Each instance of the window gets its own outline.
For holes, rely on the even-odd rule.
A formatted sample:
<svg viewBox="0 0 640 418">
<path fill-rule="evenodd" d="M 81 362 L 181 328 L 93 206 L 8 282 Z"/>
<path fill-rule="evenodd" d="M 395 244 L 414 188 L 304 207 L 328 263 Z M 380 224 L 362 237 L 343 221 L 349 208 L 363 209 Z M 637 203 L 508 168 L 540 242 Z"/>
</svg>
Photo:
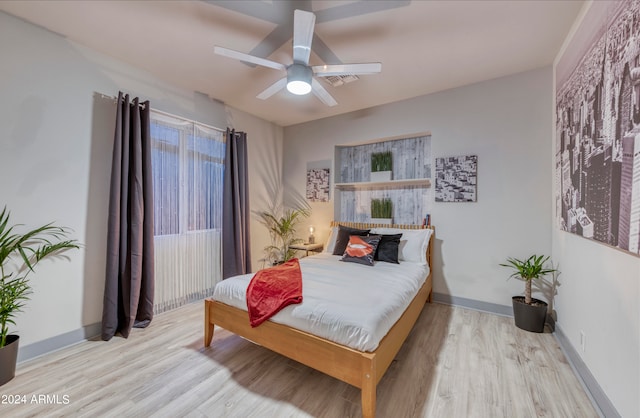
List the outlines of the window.
<svg viewBox="0 0 640 418">
<path fill-rule="evenodd" d="M 155 209 L 155 235 L 177 234 L 182 232 L 220 228 L 222 222 L 221 209 L 222 183 L 224 167 L 224 145 L 223 132 L 191 122 L 169 121 L 164 115 L 162 119 L 152 118 L 151 127 Z M 181 223 L 181 213 L 186 217 Z"/>
<path fill-rule="evenodd" d="M 223 131 L 202 124 L 151 111 L 152 162 L 154 189 L 154 216 L 156 292 L 155 311 L 161 312 L 210 295 L 215 285 L 221 278 L 221 249 L 222 199 L 225 145 Z"/>
</svg>

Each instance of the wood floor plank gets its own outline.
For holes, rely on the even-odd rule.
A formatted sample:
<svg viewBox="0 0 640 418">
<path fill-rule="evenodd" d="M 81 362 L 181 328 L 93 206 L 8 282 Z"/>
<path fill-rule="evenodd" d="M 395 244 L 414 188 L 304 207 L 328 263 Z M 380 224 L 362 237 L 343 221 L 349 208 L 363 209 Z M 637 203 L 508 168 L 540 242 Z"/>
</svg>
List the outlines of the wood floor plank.
<svg viewBox="0 0 640 418">
<path fill-rule="evenodd" d="M 22 395 L 27 402 L 19 404 L 0 404 L 0 416 L 13 418 L 34 417 L 189 417 L 242 418 L 287 417 L 306 418 L 360 417 L 361 411 L 359 390 L 245 340 L 222 329 L 216 328 L 212 347 L 204 348 L 202 342 L 202 301 L 157 316 L 147 329 L 135 329 L 127 340 L 115 336 L 110 342 L 87 341 L 18 365 L 16 379 L 0 387 L 0 395 Z M 413 330 L 378 386 L 377 416 L 383 418 L 412 417 L 570 417 L 589 418 L 598 416 L 551 333 L 536 334 L 516 329 L 511 318 L 439 304 L 427 304 Z M 47 402 L 37 400 L 39 395 L 50 395 Z"/>
</svg>

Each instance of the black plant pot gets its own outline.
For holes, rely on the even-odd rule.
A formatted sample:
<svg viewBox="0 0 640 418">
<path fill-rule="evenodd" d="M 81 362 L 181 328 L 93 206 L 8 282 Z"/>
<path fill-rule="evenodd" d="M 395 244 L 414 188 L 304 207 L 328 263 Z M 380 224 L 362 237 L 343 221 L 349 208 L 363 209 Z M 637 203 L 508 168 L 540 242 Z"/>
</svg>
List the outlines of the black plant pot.
<svg viewBox="0 0 640 418">
<path fill-rule="evenodd" d="M 8 335 L 6 341 L 6 345 L 0 349 L 0 386 L 3 385 L 13 379 L 15 375 L 19 341 L 19 336 L 15 335 Z"/>
<path fill-rule="evenodd" d="M 532 298 L 532 305 L 529 305 L 524 302 L 525 298 L 522 296 L 514 296 L 512 299 L 515 323 L 517 327 L 528 331 L 540 333 L 544 332 L 544 328 L 547 312 L 547 303 L 538 299 Z"/>
</svg>

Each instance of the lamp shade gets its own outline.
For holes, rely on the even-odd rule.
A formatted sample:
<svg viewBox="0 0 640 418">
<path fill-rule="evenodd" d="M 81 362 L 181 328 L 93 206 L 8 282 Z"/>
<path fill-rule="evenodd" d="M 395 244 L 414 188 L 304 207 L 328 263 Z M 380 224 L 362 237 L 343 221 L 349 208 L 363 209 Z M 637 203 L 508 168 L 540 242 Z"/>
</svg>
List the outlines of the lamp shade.
<svg viewBox="0 0 640 418">
<path fill-rule="evenodd" d="M 308 94 L 311 90 L 312 71 L 309 67 L 302 64 L 294 63 L 287 68 L 287 90 L 292 93 L 298 95 L 303 95 Z"/>
</svg>

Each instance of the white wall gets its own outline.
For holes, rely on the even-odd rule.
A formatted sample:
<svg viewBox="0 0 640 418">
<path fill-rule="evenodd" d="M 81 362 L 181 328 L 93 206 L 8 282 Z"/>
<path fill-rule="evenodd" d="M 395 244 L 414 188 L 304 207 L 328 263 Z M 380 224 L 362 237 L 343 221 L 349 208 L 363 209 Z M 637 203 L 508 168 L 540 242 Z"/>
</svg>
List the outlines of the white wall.
<svg viewBox="0 0 640 418">
<path fill-rule="evenodd" d="M 553 259 L 559 264 L 561 285 L 556 298 L 556 309 L 558 313 L 558 327 L 569 340 L 618 412 L 624 417 L 640 417 L 640 311 L 639 307 L 640 293 L 640 258 L 554 228 L 552 237 Z M 586 337 L 585 351 L 581 350 L 580 335 L 583 331 Z"/>
<path fill-rule="evenodd" d="M 559 279 L 561 283 L 556 300 L 556 307 L 558 314 L 558 327 L 571 343 L 574 348 L 620 415 L 624 417 L 640 417 L 640 258 L 596 242 L 557 229 L 554 224 L 552 231 L 552 255 L 561 272 Z M 564 44 L 567 45 L 591 5 L 587 3 Z M 555 143 L 549 154 L 551 159 L 550 170 L 555 170 Z M 581 331 L 586 336 L 585 349 L 581 349 Z M 606 10 L 608 4 L 594 3 L 599 9 Z M 555 199 L 555 182 L 552 183 L 552 198 Z M 554 116 L 555 98 L 551 109 Z"/>
<path fill-rule="evenodd" d="M 552 72 L 550 67 L 347 114 L 285 128 L 284 167 L 283 177 L 289 189 L 287 195 L 304 196 L 306 167 L 307 162 L 333 158 L 334 145 L 428 131 L 432 132 L 432 153 L 434 157 L 477 154 L 478 158 L 478 201 L 474 203 L 433 203 L 432 218 L 436 231 L 434 292 L 501 305 L 511 305 L 511 296 L 522 293 L 523 283 L 513 280 L 507 281 L 508 271 L 498 265 L 509 256 L 524 257 L 534 253 L 549 254 L 551 249 L 550 183 L 552 174 L 549 168 L 548 151 L 551 145 L 552 125 L 548 110 L 551 99 Z M 320 239 L 326 239 L 329 221 L 333 218 L 333 201 L 326 203 L 313 203 L 310 222 L 317 226 Z"/>
<path fill-rule="evenodd" d="M 84 244 L 83 249 L 69 254 L 70 261 L 45 262 L 32 277 L 34 292 L 23 313 L 17 319 L 16 331 L 21 337 L 21 347 L 68 334 L 101 321 L 104 280 L 108 194 L 115 111 L 115 102 L 101 97 L 97 92 L 115 96 L 121 90 L 150 101 L 153 108 L 222 128 L 235 117 L 235 128 L 249 132 L 249 158 L 258 160 L 251 173 L 252 177 L 264 178 L 264 169 L 270 177 L 272 170 L 280 172 L 282 129 L 239 112 L 226 112 L 224 105 L 201 94 L 182 90 L 153 77 L 147 73 L 73 43 L 64 38 L 4 13 L 0 12 L 0 172 L 0 205 L 7 205 L 15 222 L 36 226 L 52 221 L 73 228 L 75 237 Z M 262 185 L 250 189 L 252 202 L 263 198 Z"/>
</svg>

